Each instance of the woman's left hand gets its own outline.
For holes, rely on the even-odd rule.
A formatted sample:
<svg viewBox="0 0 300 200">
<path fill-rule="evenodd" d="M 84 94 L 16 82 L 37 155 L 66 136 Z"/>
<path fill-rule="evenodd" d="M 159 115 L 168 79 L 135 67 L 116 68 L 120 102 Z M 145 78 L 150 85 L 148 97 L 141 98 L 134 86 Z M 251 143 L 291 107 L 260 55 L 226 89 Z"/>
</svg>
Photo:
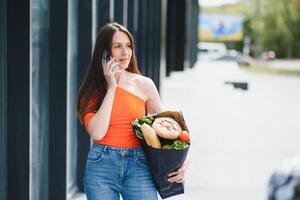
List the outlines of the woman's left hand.
<svg viewBox="0 0 300 200">
<path fill-rule="evenodd" d="M 185 173 L 189 165 L 190 162 L 187 158 L 184 163 L 177 171 L 173 172 L 168 175 L 170 178 L 167 180 L 170 182 L 174 182 L 178 183 L 183 182 L 185 177 Z"/>
</svg>

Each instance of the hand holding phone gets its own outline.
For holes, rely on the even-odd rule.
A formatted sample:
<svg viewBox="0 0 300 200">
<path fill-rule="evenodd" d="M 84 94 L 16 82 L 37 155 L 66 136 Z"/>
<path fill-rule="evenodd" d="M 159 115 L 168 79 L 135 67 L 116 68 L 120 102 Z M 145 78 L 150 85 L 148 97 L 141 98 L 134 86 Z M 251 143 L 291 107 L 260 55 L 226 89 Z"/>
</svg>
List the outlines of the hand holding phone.
<svg viewBox="0 0 300 200">
<path fill-rule="evenodd" d="M 105 49 L 102 56 L 103 63 L 105 63 L 105 64 L 110 61 L 112 57 L 110 55 L 106 49 Z M 117 65 L 113 67 L 112 72 L 119 71 L 120 69 L 121 68 Z"/>
</svg>

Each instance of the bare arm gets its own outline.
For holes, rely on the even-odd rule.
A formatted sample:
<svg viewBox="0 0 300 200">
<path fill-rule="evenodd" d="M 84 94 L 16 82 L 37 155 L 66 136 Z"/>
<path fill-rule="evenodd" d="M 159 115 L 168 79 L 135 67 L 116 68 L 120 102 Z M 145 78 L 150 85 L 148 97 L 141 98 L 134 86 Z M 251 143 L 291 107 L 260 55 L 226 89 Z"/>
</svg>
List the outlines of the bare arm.
<svg viewBox="0 0 300 200">
<path fill-rule="evenodd" d="M 161 101 L 160 96 L 156 87 L 154 83 L 150 78 L 146 78 L 145 82 L 147 82 L 144 85 L 147 98 L 146 105 L 147 112 L 150 114 L 158 113 L 164 111 L 164 107 Z"/>
<path fill-rule="evenodd" d="M 88 124 L 87 129 L 87 131 L 91 136 L 94 140 L 101 140 L 105 135 L 108 129 L 111 115 L 114 97 L 115 95 L 115 88 L 109 88 L 107 92 L 99 109 L 94 116 L 93 116 Z"/>
<path fill-rule="evenodd" d="M 96 113 L 91 119 L 87 126 L 87 131 L 91 136 L 94 140 L 101 140 L 105 135 L 109 127 L 114 98 L 117 85 L 115 77 L 116 71 L 112 71 L 113 67 L 116 66 L 117 63 L 114 62 L 114 58 L 109 61 L 109 62 L 105 63 L 103 62 L 102 64 L 105 78 L 108 85 L 108 89 L 100 107 Z"/>
</svg>

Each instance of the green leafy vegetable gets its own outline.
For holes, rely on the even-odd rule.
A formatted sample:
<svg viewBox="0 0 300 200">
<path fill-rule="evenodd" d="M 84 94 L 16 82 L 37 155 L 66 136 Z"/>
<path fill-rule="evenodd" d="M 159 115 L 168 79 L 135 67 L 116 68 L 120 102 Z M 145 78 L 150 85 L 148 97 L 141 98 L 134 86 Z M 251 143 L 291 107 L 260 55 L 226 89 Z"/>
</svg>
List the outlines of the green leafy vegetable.
<svg viewBox="0 0 300 200">
<path fill-rule="evenodd" d="M 179 150 L 180 149 L 184 149 L 189 147 L 189 144 L 187 142 L 179 140 L 175 140 L 172 144 L 167 144 L 162 146 L 162 149 L 175 149 Z"/>
<path fill-rule="evenodd" d="M 146 123 L 151 126 L 152 126 L 153 122 L 154 122 L 154 118 L 152 117 L 143 117 L 145 118 L 140 118 L 138 119 L 138 123 L 141 125 L 145 123 Z"/>
<path fill-rule="evenodd" d="M 144 140 L 144 138 L 141 130 L 139 126 L 138 120 L 135 120 L 135 121 L 131 123 L 131 125 L 135 133 L 138 138 Z"/>
</svg>

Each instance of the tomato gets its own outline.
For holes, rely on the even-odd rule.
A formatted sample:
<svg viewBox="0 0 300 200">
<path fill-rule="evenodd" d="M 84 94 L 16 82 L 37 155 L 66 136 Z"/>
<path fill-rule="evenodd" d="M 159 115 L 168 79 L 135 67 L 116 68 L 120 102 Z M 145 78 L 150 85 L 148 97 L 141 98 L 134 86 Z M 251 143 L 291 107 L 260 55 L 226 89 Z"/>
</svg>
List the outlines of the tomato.
<svg viewBox="0 0 300 200">
<path fill-rule="evenodd" d="M 180 132 L 179 136 L 179 140 L 186 141 L 184 142 L 189 142 L 190 138 L 189 133 L 188 132 L 183 130 L 183 131 Z"/>
</svg>

